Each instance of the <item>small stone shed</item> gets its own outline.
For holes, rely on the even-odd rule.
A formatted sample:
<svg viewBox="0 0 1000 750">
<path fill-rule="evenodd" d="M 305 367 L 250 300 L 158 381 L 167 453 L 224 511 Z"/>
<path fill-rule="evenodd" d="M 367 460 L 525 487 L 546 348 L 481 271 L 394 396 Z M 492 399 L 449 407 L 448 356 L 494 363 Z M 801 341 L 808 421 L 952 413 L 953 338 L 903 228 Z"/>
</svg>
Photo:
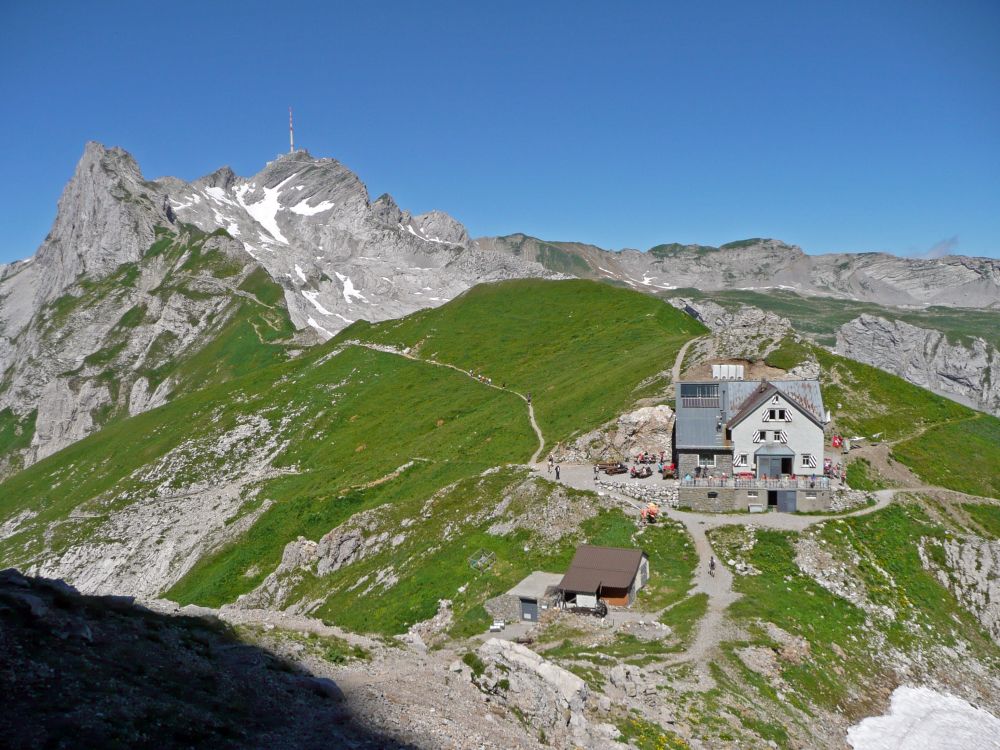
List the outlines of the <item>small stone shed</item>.
<svg viewBox="0 0 1000 750">
<path fill-rule="evenodd" d="M 519 620 L 537 622 L 543 610 L 557 606 L 561 598 L 558 586 L 563 578 L 562 574 L 534 571 L 507 592 L 488 601 L 484 605 L 488 613 L 495 618 L 509 622 Z"/>
<path fill-rule="evenodd" d="M 631 605 L 638 591 L 647 583 L 649 576 L 648 555 L 639 549 L 579 545 L 569 568 L 558 585 L 564 601 L 583 607 L 595 607 L 599 599 L 610 605 L 623 606 Z"/>
</svg>

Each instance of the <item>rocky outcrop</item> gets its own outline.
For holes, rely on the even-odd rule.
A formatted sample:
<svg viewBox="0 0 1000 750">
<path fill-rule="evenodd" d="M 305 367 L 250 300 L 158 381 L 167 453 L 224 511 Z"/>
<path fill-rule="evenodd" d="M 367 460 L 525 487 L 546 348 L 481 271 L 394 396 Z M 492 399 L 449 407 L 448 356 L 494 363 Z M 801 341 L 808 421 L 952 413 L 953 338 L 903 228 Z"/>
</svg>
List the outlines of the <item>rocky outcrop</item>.
<svg viewBox="0 0 1000 750">
<path fill-rule="evenodd" d="M 529 725 L 543 731 L 546 738 L 558 747 L 604 748 L 618 746 L 613 740 L 619 732 L 610 726 L 591 724 L 586 715 L 590 693 L 588 686 L 581 678 L 547 660 L 527 647 L 513 642 L 492 638 L 478 649 L 477 654 L 484 667 L 482 671 L 471 676 L 480 689 L 493 695 L 506 706 L 519 711 Z"/>
<path fill-rule="evenodd" d="M 735 308 L 728 308 L 708 300 L 696 300 L 688 298 L 671 298 L 669 303 L 695 317 L 713 332 L 713 336 L 699 343 L 699 359 L 735 358 L 753 361 L 760 359 L 777 347 L 784 338 L 793 334 L 792 325 L 787 319 L 755 307 L 741 305 Z"/>
<path fill-rule="evenodd" d="M 301 537 L 285 546 L 280 564 L 252 591 L 237 598 L 237 605 L 243 608 L 268 607 L 277 609 L 286 606 L 288 594 L 305 573 L 325 576 L 377 553 L 385 546 L 392 543 L 388 532 L 380 530 L 380 521 L 386 512 L 386 505 L 355 514 L 347 521 L 328 532 L 317 542 Z"/>
<path fill-rule="evenodd" d="M 670 406 L 664 405 L 643 407 L 621 415 L 614 421 L 581 436 L 568 446 L 560 446 L 552 452 L 557 460 L 592 461 L 625 459 L 643 451 L 658 454 L 663 451 L 667 456 L 671 455 L 674 414 Z"/>
<path fill-rule="evenodd" d="M 922 564 L 935 575 L 942 586 L 951 590 L 962 605 L 975 615 L 986 630 L 996 642 L 1000 643 L 1000 542 L 972 536 L 959 537 L 948 537 L 941 540 L 924 539 L 919 548 Z"/>
<path fill-rule="evenodd" d="M 941 332 L 918 327 L 905 322 L 865 314 L 843 325 L 837 333 L 837 351 L 845 356 L 877 367 L 944 396 L 995 415 L 1000 415 L 1000 352 L 981 338 L 973 337 L 965 341 L 952 342 Z"/>
</svg>

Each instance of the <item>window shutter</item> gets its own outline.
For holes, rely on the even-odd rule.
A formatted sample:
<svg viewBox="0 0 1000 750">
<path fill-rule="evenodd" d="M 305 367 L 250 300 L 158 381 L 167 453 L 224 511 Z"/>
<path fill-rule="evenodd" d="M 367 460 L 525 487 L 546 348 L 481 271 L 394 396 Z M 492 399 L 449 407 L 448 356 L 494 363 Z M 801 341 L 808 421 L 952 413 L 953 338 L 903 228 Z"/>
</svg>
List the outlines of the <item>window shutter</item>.
<svg viewBox="0 0 1000 750">
<path fill-rule="evenodd" d="M 770 409 L 765 409 L 762 413 L 762 421 L 765 422 L 770 422 Z"/>
<path fill-rule="evenodd" d="M 783 430 L 779 432 L 778 431 L 777 435 L 779 442 L 783 443 L 787 443 L 787 436 L 786 434 Z"/>
<path fill-rule="evenodd" d="M 763 438 L 763 431 L 755 431 L 753 438 L 753 443 L 760 443 Z"/>
</svg>

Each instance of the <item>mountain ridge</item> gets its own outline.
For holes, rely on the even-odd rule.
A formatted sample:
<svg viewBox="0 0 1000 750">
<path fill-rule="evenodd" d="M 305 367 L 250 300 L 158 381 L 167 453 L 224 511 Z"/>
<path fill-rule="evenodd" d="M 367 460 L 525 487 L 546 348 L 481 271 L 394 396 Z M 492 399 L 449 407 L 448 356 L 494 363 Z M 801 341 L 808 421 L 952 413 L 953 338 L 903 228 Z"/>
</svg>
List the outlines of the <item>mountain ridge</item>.
<svg viewBox="0 0 1000 750">
<path fill-rule="evenodd" d="M 707 291 L 733 289 L 786 289 L 813 296 L 831 296 L 886 305 L 923 307 L 932 305 L 1000 309 L 1000 260 L 984 257 L 954 256 L 932 259 L 908 258 L 881 252 L 807 254 L 799 246 L 768 238 L 739 240 L 716 246 L 673 243 L 661 244 L 644 251 L 631 249 L 607 250 L 588 243 L 547 241 L 520 233 L 505 236 L 476 238 L 475 243 L 510 254 L 537 260 L 551 269 L 575 266 L 579 274 L 658 292 L 693 286 Z"/>
</svg>

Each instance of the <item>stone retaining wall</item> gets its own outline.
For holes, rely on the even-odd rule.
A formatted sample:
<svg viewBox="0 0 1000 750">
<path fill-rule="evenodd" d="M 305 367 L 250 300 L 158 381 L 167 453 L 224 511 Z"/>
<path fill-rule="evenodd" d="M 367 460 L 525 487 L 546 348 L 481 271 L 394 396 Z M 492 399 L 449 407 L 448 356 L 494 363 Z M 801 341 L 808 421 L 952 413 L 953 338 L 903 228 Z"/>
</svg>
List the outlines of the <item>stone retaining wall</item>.
<svg viewBox="0 0 1000 750">
<path fill-rule="evenodd" d="M 655 475 L 648 479 L 649 484 L 626 483 L 600 478 L 596 481 L 597 486 L 619 494 L 625 495 L 642 503 L 653 502 L 671 507 L 677 507 L 677 489 L 669 479 L 669 485 Z"/>
</svg>

